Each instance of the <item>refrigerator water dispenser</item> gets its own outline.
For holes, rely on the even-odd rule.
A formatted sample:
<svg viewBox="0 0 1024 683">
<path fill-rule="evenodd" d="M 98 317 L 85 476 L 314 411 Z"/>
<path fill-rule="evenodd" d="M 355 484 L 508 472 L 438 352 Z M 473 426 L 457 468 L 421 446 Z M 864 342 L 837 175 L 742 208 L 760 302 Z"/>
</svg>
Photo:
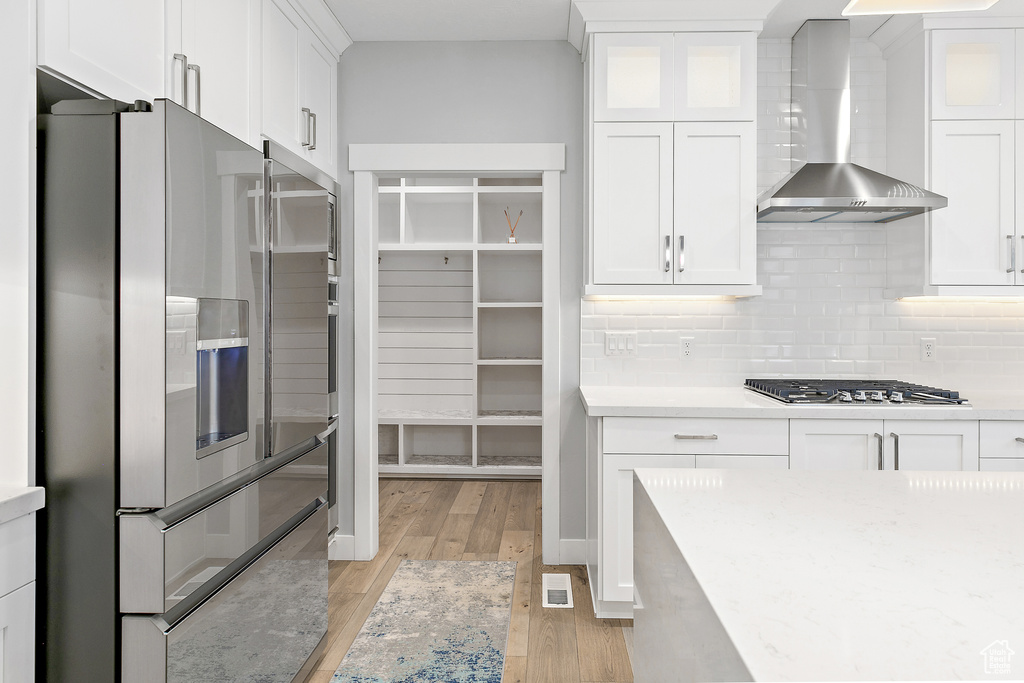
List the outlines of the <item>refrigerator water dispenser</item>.
<svg viewBox="0 0 1024 683">
<path fill-rule="evenodd" d="M 199 299 L 197 332 L 196 455 L 199 459 L 246 440 L 248 436 L 248 301 L 220 299 Z"/>
</svg>

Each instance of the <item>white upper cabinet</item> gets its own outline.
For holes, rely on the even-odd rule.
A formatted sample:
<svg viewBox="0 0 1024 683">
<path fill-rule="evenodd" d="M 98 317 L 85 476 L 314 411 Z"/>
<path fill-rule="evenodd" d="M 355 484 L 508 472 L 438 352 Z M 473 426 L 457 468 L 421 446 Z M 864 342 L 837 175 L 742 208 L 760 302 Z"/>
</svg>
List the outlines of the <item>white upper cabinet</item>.
<svg viewBox="0 0 1024 683">
<path fill-rule="evenodd" d="M 1015 168 L 1016 164 L 1015 121 L 981 120 L 977 121 L 937 121 L 932 124 L 931 190 L 948 197 L 949 206 L 931 214 L 931 280 L 933 285 L 1005 285 L 1024 284 L 1019 251 L 1021 232 L 1015 219 Z"/>
<path fill-rule="evenodd" d="M 38 0 L 38 38 L 37 53 L 39 66 L 48 71 L 59 74 L 103 96 L 129 102 L 139 99 L 149 100 L 165 95 L 165 77 L 167 60 L 172 58 L 165 46 L 165 15 L 163 2 L 130 0 Z"/>
<path fill-rule="evenodd" d="M 674 283 L 679 284 L 753 284 L 756 280 L 756 218 L 753 198 L 756 194 L 756 125 L 752 122 L 693 122 L 675 124 L 674 133 L 675 170 L 674 177 Z"/>
<path fill-rule="evenodd" d="M 756 108 L 756 35 L 751 32 L 721 32 L 717 33 L 641 33 L 596 35 L 594 45 L 594 121 L 685 121 L 754 120 Z"/>
<path fill-rule="evenodd" d="M 169 98 L 252 145 L 258 144 L 258 130 L 252 120 L 255 109 L 251 90 L 259 80 L 253 72 L 258 64 L 253 52 L 258 44 L 259 0 L 169 0 L 162 2 L 127 0 L 44 0 L 38 5 L 38 56 L 40 67 L 72 80 L 105 97 L 127 101 Z"/>
<path fill-rule="evenodd" d="M 932 63 L 932 119 L 1015 119 L 1016 98 L 1024 95 L 1016 92 L 1016 29 L 953 29 L 932 31 L 931 38 Z"/>
<path fill-rule="evenodd" d="M 259 129 L 254 120 L 259 110 L 253 100 L 253 92 L 258 80 L 259 0 L 170 0 L 167 6 L 181 5 L 178 14 L 168 14 L 168 30 L 179 16 L 180 46 L 168 42 L 188 60 L 185 83 L 188 96 L 188 109 L 237 137 L 253 144 L 259 144 Z M 174 69 L 180 69 L 179 63 L 174 63 Z"/>
<path fill-rule="evenodd" d="M 756 282 L 756 35 L 751 32 L 596 34 L 589 57 L 591 138 L 590 265 L 585 295 L 757 295 L 761 291 Z"/>
<path fill-rule="evenodd" d="M 633 34 L 600 34 L 595 37 L 595 105 L 594 120 L 599 121 L 673 121 L 673 35 L 669 33 L 637 33 Z"/>
<path fill-rule="evenodd" d="M 323 43 L 294 6 L 287 0 L 263 0 L 262 89 L 263 112 L 262 127 L 265 136 L 301 155 L 333 177 L 337 177 L 336 151 L 334 145 L 337 91 L 336 79 L 338 58 Z"/>
<path fill-rule="evenodd" d="M 260 13 L 259 0 L 167 0 L 168 45 L 172 55 L 168 61 L 167 96 L 186 106 L 182 91 L 187 93 L 187 108 L 242 140 L 258 146 L 260 132 L 254 120 L 259 110 L 252 94 L 258 82 L 256 70 L 258 66 L 257 51 Z M 181 54 L 188 65 L 181 58 L 173 59 L 174 54 Z"/>
<path fill-rule="evenodd" d="M 674 121 L 754 121 L 756 112 L 756 36 L 751 32 L 724 32 L 720 33 L 677 33 L 674 37 Z"/>
<path fill-rule="evenodd" d="M 673 284 L 673 132 L 671 123 L 606 123 L 594 125 L 594 192 L 593 235 L 594 281 L 598 284 Z"/>
<path fill-rule="evenodd" d="M 314 37 L 303 46 L 300 72 L 302 79 L 300 86 L 300 98 L 303 106 L 311 111 L 306 118 L 310 123 L 310 128 L 306 150 L 314 164 L 336 177 L 337 173 L 335 141 L 337 89 L 337 72 L 338 56 L 331 54 L 327 47 Z"/>
</svg>

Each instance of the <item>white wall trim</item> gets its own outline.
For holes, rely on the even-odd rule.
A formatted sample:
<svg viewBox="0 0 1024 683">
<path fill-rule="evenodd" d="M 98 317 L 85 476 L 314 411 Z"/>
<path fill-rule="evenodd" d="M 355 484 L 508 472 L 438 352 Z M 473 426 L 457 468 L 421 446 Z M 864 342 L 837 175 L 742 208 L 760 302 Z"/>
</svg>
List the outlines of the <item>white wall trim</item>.
<svg viewBox="0 0 1024 683">
<path fill-rule="evenodd" d="M 584 565 L 588 562 L 586 556 L 587 550 L 587 543 L 586 539 L 560 539 L 559 544 L 559 564 L 568 565 Z"/>
<path fill-rule="evenodd" d="M 382 173 L 409 173 L 435 171 L 468 172 L 480 171 L 513 172 L 561 171 L 565 169 L 565 146 L 561 143 L 524 143 L 468 144 L 455 143 L 451 144 L 350 144 L 349 149 L 349 170 L 354 171 L 372 171 Z"/>
<path fill-rule="evenodd" d="M 359 171 L 354 174 L 353 225 L 371 227 L 354 230 L 353 266 L 354 328 L 364 333 L 355 335 L 353 385 L 355 398 L 353 411 L 354 437 L 353 479 L 354 553 L 356 557 L 369 559 L 375 556 L 378 548 L 378 521 L 377 364 L 377 328 L 378 324 L 377 299 L 378 272 L 376 259 L 378 239 L 378 199 L 376 178 L 371 172 Z"/>
<path fill-rule="evenodd" d="M 561 230 L 560 175 L 565 166 L 565 145 L 561 143 L 511 144 L 350 144 L 349 149 L 350 170 L 354 171 L 354 329 L 371 331 L 357 336 L 355 341 L 354 492 L 354 551 L 358 559 L 373 558 L 378 548 L 377 459 L 377 259 L 379 228 L 377 221 L 378 191 L 376 173 L 400 174 L 433 171 L 476 173 L 520 171 L 542 172 L 544 192 L 542 223 L 544 254 L 542 269 L 544 285 L 543 396 L 544 426 L 542 452 L 542 507 L 553 513 L 542 516 L 543 562 L 553 565 L 561 564 L 560 529 L 561 510 L 559 480 L 560 458 L 560 315 L 559 239 Z M 585 548 L 578 556 L 585 559 Z"/>
<path fill-rule="evenodd" d="M 371 558 L 357 558 L 355 555 L 355 539 L 354 535 L 344 535 L 336 532 L 330 539 L 328 547 L 328 560 L 335 560 L 373 559 Z"/>
</svg>

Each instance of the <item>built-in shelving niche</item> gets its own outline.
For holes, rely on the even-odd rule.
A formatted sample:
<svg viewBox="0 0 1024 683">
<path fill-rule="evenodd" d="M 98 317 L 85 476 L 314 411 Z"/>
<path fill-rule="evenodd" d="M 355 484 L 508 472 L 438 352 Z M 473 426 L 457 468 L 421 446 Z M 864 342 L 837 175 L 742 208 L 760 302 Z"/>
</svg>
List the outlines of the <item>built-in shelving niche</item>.
<svg viewBox="0 0 1024 683">
<path fill-rule="evenodd" d="M 378 315 L 378 468 L 382 475 L 540 476 L 544 424 L 542 406 L 544 297 L 543 282 L 543 190 L 540 176 L 508 178 L 391 178 L 379 180 Z M 515 225 L 515 243 L 509 243 L 510 224 Z"/>
</svg>

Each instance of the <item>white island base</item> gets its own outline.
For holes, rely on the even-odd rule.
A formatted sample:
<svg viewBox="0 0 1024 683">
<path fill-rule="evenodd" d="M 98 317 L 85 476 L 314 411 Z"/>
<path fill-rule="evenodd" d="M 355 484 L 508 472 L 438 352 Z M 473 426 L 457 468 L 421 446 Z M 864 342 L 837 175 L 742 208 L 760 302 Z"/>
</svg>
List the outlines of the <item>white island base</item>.
<svg viewBox="0 0 1024 683">
<path fill-rule="evenodd" d="M 636 591 L 634 672 L 637 683 L 676 681 L 1006 680 L 1024 678 L 1024 474 L 977 472 L 845 472 L 636 469 L 634 481 L 634 570 Z"/>
</svg>

